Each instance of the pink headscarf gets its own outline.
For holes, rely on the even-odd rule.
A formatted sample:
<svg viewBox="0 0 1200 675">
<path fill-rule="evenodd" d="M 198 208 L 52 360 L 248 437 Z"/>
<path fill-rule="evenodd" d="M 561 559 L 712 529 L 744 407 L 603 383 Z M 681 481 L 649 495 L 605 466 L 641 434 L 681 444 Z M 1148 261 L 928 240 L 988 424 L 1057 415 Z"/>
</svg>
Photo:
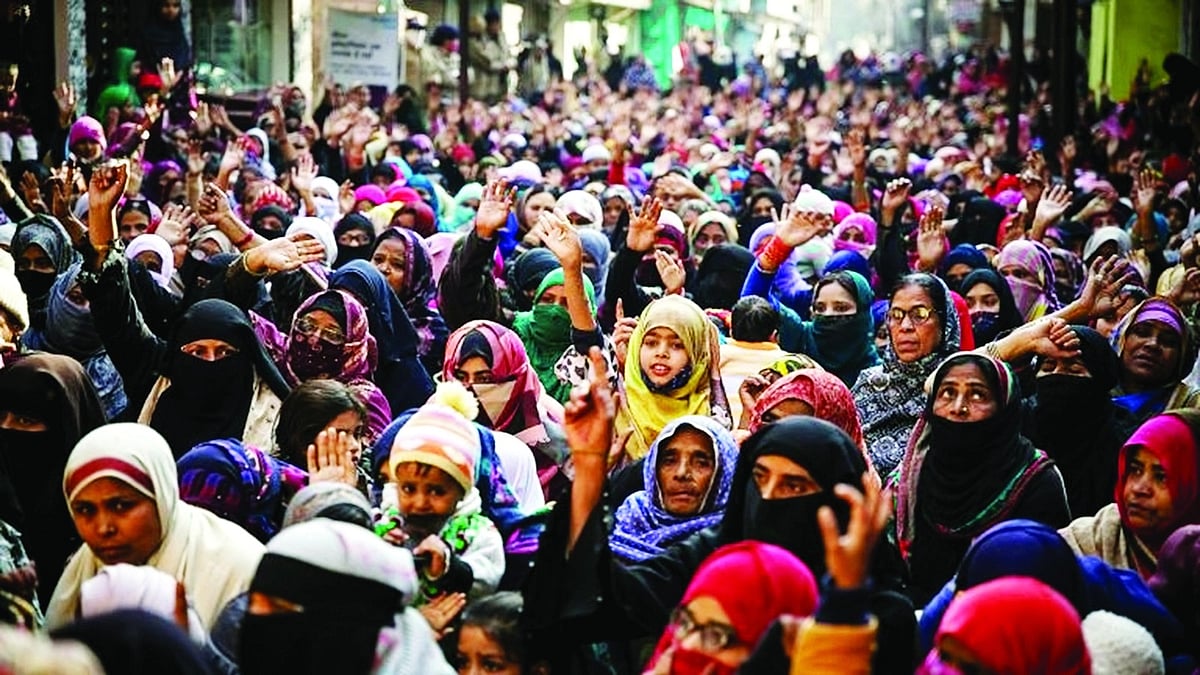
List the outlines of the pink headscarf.
<svg viewBox="0 0 1200 675">
<path fill-rule="evenodd" d="M 863 213 L 852 213 L 843 219 L 833 230 L 835 251 L 853 251 L 867 256 L 874 247 L 877 239 L 877 224 L 870 215 Z M 850 229 L 857 229 L 863 234 L 866 244 L 843 239 L 843 235 Z"/>
</svg>

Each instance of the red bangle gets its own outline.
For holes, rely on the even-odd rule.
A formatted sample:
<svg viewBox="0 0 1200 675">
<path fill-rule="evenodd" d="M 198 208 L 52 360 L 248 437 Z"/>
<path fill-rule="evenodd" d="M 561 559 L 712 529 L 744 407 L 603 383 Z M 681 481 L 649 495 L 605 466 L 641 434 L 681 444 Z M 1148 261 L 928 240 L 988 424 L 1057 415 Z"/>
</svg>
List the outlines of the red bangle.
<svg viewBox="0 0 1200 675">
<path fill-rule="evenodd" d="M 244 238 L 234 243 L 235 247 L 240 250 L 244 246 L 250 243 L 254 238 L 255 232 L 251 229 L 249 229 L 246 234 Z"/>
<path fill-rule="evenodd" d="M 762 251 L 759 256 L 759 265 L 765 271 L 773 272 L 779 269 L 788 259 L 792 255 L 793 248 L 788 245 L 776 236 L 772 235 L 769 241 Z"/>
</svg>

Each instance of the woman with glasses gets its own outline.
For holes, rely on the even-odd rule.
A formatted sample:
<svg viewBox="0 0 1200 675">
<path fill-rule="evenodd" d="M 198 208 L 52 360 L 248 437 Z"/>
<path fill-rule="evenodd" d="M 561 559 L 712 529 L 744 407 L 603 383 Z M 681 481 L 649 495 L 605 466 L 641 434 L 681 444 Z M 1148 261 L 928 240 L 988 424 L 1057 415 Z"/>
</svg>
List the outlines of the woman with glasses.
<svg viewBox="0 0 1200 675">
<path fill-rule="evenodd" d="M 883 477 L 896 468 L 904 454 L 911 431 L 925 408 L 924 382 L 940 362 L 961 348 L 961 325 L 953 310 L 949 292 L 942 280 L 930 274 L 916 273 L 902 277 L 891 292 L 886 320 L 890 340 L 882 356 L 882 363 L 862 371 L 852 389 L 862 426 L 867 450 L 873 464 Z"/>
</svg>

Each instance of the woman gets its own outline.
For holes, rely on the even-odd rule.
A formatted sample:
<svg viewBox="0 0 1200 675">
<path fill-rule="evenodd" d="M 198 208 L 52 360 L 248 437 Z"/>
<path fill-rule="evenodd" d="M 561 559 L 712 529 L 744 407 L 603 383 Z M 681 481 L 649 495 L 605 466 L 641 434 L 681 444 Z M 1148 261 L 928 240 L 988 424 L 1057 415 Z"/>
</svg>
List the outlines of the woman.
<svg viewBox="0 0 1200 675">
<path fill-rule="evenodd" d="M 583 251 L 583 272 L 591 282 L 597 297 L 604 297 L 604 288 L 612 252 L 608 237 L 601 231 L 590 228 L 583 228 L 578 230 Z"/>
<path fill-rule="evenodd" d="M 337 672 L 349 675 L 388 674 L 427 674 L 454 675 L 437 646 L 429 625 L 417 610 L 409 607 L 417 590 L 418 578 L 411 554 L 352 524 L 318 519 L 288 527 L 270 541 L 250 584 L 249 604 L 240 632 L 240 667 L 244 675 L 267 675 L 282 672 L 304 673 Z M 332 648 L 327 639 L 337 634 L 337 648 Z"/>
<path fill-rule="evenodd" d="M 132 240 L 126 248 L 125 255 L 129 260 L 138 262 L 146 269 L 157 284 L 164 289 L 170 289 L 172 278 L 175 273 L 174 255 L 168 242 L 162 237 L 156 234 L 142 234 Z"/>
<path fill-rule="evenodd" d="M 627 438 L 622 450 L 625 457 L 633 462 L 646 456 L 653 441 L 669 422 L 685 415 L 710 416 L 727 429 L 732 427 L 728 406 L 718 370 L 719 358 L 715 328 L 696 304 L 679 296 L 666 296 L 650 304 L 642 314 L 630 339 L 624 367 L 625 396 L 616 421 L 617 435 Z"/>
<path fill-rule="evenodd" d="M 375 229 L 368 217 L 356 212 L 348 214 L 338 221 L 333 231 L 337 241 L 337 257 L 334 264 L 334 269 L 339 269 L 353 260 L 369 260 L 373 251 L 375 239 Z"/>
<path fill-rule="evenodd" d="M 550 396 L 560 402 L 565 402 L 570 395 L 571 383 L 558 378 L 555 366 L 564 354 L 572 345 L 572 335 L 575 329 L 572 324 L 572 318 L 566 306 L 565 271 L 560 267 L 547 274 L 539 284 L 534 294 L 534 305 L 530 311 L 516 313 L 512 328 L 524 344 L 531 364 L 543 387 Z M 583 294 L 594 319 L 597 307 L 595 291 L 589 278 L 582 276 Z"/>
<path fill-rule="evenodd" d="M 40 329 L 46 324 L 45 309 L 50 290 L 58 274 L 66 272 L 79 258 L 66 231 L 56 219 L 47 215 L 37 215 L 22 221 L 12 239 L 10 250 L 15 263 L 17 278 L 28 299 L 28 306 L 32 327 Z"/>
<path fill-rule="evenodd" d="M 886 321 L 889 331 L 889 340 L 882 356 L 882 364 L 862 371 L 852 390 L 863 429 L 866 447 L 872 463 L 882 476 L 888 476 L 900 463 L 913 427 L 924 410 L 924 382 L 937 365 L 960 348 L 960 325 L 943 282 L 929 274 L 911 274 L 900 279 L 890 296 Z"/>
<path fill-rule="evenodd" d="M 814 288 L 811 314 L 813 318 L 811 322 L 793 321 L 786 322 L 781 326 L 780 342 L 787 350 L 805 354 L 815 359 L 826 370 L 836 375 L 848 386 L 852 386 L 864 370 L 878 365 L 880 361 L 873 342 L 874 326 L 870 309 L 875 297 L 865 277 L 850 271 L 839 271 L 822 278 Z"/>
<path fill-rule="evenodd" d="M 972 352 L 951 356 L 935 371 L 924 415 L 914 429 L 911 450 L 905 455 L 896 479 L 896 538 L 909 565 L 911 580 L 909 592 L 916 605 L 924 605 L 953 574 L 973 538 L 998 521 L 1013 518 L 1028 518 L 1059 528 L 1071 520 L 1062 479 L 1051 460 L 1020 435 L 1021 403 L 1019 386 L 1008 366 L 999 360 Z"/>
<path fill-rule="evenodd" d="M 737 225 L 731 218 L 716 210 L 707 210 L 701 214 L 689 228 L 687 241 L 693 256 L 693 262 L 696 267 L 700 266 L 707 251 L 717 246 L 728 244 L 737 244 L 738 240 Z"/>
<path fill-rule="evenodd" d="M 437 308 L 437 281 L 432 275 L 432 265 L 429 254 L 422 239 L 412 230 L 389 228 L 376 240 L 371 262 L 383 275 L 405 309 L 418 335 L 418 355 L 429 373 L 435 373 L 439 368 L 449 331 Z"/>
<path fill-rule="evenodd" d="M 960 244 L 949 251 L 943 259 L 939 267 L 939 275 L 951 290 L 964 295 L 966 290 L 963 283 L 968 275 L 977 270 L 990 269 L 990 265 L 986 256 L 972 244 Z"/>
<path fill-rule="evenodd" d="M 833 246 L 835 252 L 850 251 L 857 253 L 864 258 L 870 258 L 876 243 L 877 224 L 870 215 L 863 213 L 854 213 L 845 217 L 833 229 Z"/>
<path fill-rule="evenodd" d="M 667 547 L 701 530 L 718 524 L 723 516 L 737 459 L 737 445 L 730 432 L 706 416 L 686 416 L 668 424 L 653 443 L 642 467 L 644 489 L 629 496 L 617 510 L 610 546 L 619 560 L 641 561 L 660 553 Z"/>
<path fill-rule="evenodd" d="M 844 430 L 859 447 L 863 447 L 863 436 L 861 426 L 851 393 L 844 383 L 832 374 L 817 369 L 803 369 L 791 373 L 777 380 L 759 395 L 752 408 L 747 408 L 749 415 L 747 429 L 752 433 L 769 424 L 797 415 L 806 415 L 825 420 Z"/>
<path fill-rule="evenodd" d="M 247 589 L 263 547 L 243 529 L 208 512 L 180 501 L 176 467 L 167 441 L 148 426 L 137 424 L 113 424 L 98 428 L 80 440 L 72 452 L 63 475 L 63 492 L 83 544 L 71 559 L 50 600 L 46 618 L 50 628 L 67 624 L 77 615 L 81 584 L 95 575 L 101 567 L 120 563 L 150 565 L 175 577 L 185 587 L 206 629 L 210 626 L 225 603 Z"/>
<path fill-rule="evenodd" d="M 986 583 L 965 592 L 952 602 L 937 634 L 935 646 L 918 672 L 930 675 L 948 672 L 971 672 L 1005 674 L 1032 673 L 1052 673 L 1064 675 L 1091 675 L 1091 663 L 1083 635 L 1079 615 L 1067 600 L 1043 583 L 1027 577 L 1009 577 Z"/>
<path fill-rule="evenodd" d="M 783 615 L 806 617 L 814 614 L 819 600 L 818 586 L 811 571 L 795 556 L 780 547 L 755 541 L 743 541 L 718 548 L 699 566 L 663 634 L 647 667 L 648 671 L 698 675 L 709 673 L 733 674 L 749 657 L 772 623 Z M 747 595 L 756 598 L 756 603 L 744 602 Z"/>
<path fill-rule="evenodd" d="M 1200 650 L 1200 585 L 1197 574 L 1200 569 L 1200 525 L 1190 525 L 1178 528 L 1166 541 L 1159 552 L 1157 570 L 1147 583 L 1156 596 L 1183 625 L 1187 640 L 1194 658 Z"/>
<path fill-rule="evenodd" d="M 78 538 L 62 501 L 59 484 L 71 450 L 81 437 L 106 422 L 101 404 L 87 374 L 77 362 L 69 357 L 49 354 L 32 354 L 0 369 L 0 492 L 5 498 L 0 501 L 0 519 L 21 531 L 29 556 L 37 565 L 38 589 L 43 600 L 50 597 L 68 556 L 78 546 Z"/>
<path fill-rule="evenodd" d="M 997 269 L 1005 278 L 1011 290 L 1017 307 L 1026 321 L 1032 321 L 1061 308 L 1056 294 L 1053 260 L 1048 250 L 1040 243 L 1022 239 L 1005 245 L 995 263 Z"/>
<path fill-rule="evenodd" d="M 690 289 L 694 302 L 705 309 L 718 309 L 731 310 L 741 296 L 741 286 L 754 261 L 754 255 L 746 248 L 733 244 L 712 245 L 701 260 Z"/>
<path fill-rule="evenodd" d="M 418 350 L 420 338 L 407 312 L 380 272 L 365 260 L 353 260 L 338 268 L 330 277 L 330 288 L 350 292 L 366 309 L 370 335 L 376 339 L 379 361 L 374 374 L 374 380 L 388 400 L 391 410 L 397 412 L 421 406 L 433 391 L 433 380 L 419 359 Z"/>
<path fill-rule="evenodd" d="M 987 267 L 970 272 L 962 279 L 960 287 L 969 311 L 974 338 L 977 345 L 985 345 L 995 340 L 1001 333 L 1015 329 L 1026 322 L 1013 299 L 1010 287 L 999 274 Z"/>
<path fill-rule="evenodd" d="M 1185 525 L 1200 524 L 1200 490 L 1197 478 L 1200 462 L 1195 434 L 1200 430 L 1200 412 L 1192 410 L 1175 410 L 1152 418 L 1140 426 L 1124 445 L 1118 459 L 1114 503 L 1104 507 L 1093 516 L 1078 518 L 1059 532 L 1079 555 L 1095 555 L 1117 568 L 1135 570 L 1145 579 L 1154 573 L 1160 548 L 1172 532 Z"/>
<path fill-rule="evenodd" d="M 283 401 L 274 433 L 275 456 L 295 467 L 307 466 L 307 449 L 316 443 L 317 434 L 330 428 L 347 434 L 348 446 L 356 464 L 363 451 L 368 410 L 353 388 L 337 380 L 325 379 L 314 379 L 301 384 Z"/>
<path fill-rule="evenodd" d="M 1194 407 L 1200 404 L 1200 390 L 1183 381 L 1192 370 L 1196 356 L 1195 342 L 1189 323 L 1177 307 L 1168 300 L 1155 297 L 1146 300 L 1126 315 L 1114 330 L 1110 340 L 1121 361 L 1121 376 L 1113 400 L 1139 423 L 1166 410 Z"/>
</svg>

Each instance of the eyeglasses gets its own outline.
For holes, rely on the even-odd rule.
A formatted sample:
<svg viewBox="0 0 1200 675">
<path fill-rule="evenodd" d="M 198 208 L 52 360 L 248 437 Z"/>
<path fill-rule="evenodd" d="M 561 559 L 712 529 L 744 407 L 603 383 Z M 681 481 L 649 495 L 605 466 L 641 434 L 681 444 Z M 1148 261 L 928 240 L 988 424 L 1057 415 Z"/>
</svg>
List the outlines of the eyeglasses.
<svg viewBox="0 0 1200 675">
<path fill-rule="evenodd" d="M 904 310 L 899 308 L 890 308 L 887 313 L 887 319 L 888 323 L 899 325 L 904 321 L 905 317 L 911 319 L 913 325 L 921 325 L 925 323 L 934 315 L 934 311 L 928 307 L 922 306 L 916 306 L 908 310 Z"/>
<path fill-rule="evenodd" d="M 306 316 L 297 320 L 294 326 L 294 332 L 306 337 L 311 337 L 315 336 L 334 345 L 341 346 L 346 344 L 346 337 L 342 331 L 330 328 L 324 328 L 317 325 L 315 321 Z"/>
<path fill-rule="evenodd" d="M 737 644 L 739 640 L 733 627 L 727 624 L 719 623 L 709 623 L 701 624 L 697 623 L 694 617 L 686 607 L 679 607 L 674 610 L 671 619 L 671 624 L 675 629 L 676 639 L 681 640 L 693 633 L 698 633 L 702 650 L 712 653 L 720 651 Z"/>
</svg>

